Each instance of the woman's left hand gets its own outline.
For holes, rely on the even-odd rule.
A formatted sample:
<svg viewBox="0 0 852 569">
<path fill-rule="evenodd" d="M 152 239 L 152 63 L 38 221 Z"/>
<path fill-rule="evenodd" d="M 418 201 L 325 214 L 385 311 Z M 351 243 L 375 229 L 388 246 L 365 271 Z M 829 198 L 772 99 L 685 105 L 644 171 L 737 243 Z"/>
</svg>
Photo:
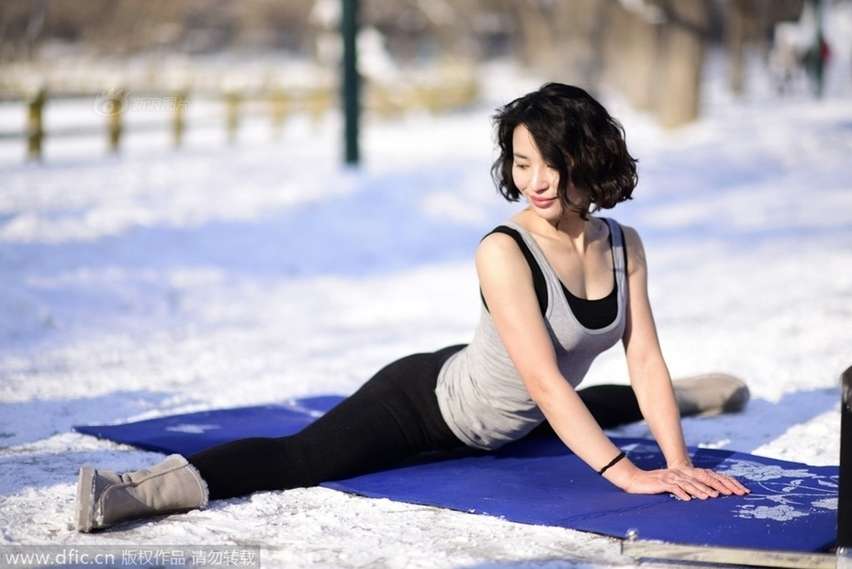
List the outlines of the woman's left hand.
<svg viewBox="0 0 852 569">
<path fill-rule="evenodd" d="M 667 470 L 686 481 L 696 481 L 722 494 L 727 495 L 735 494 L 741 496 L 749 493 L 751 491 L 734 478 L 726 475 L 715 472 L 711 469 L 697 468 L 691 465 L 668 466 Z"/>
</svg>

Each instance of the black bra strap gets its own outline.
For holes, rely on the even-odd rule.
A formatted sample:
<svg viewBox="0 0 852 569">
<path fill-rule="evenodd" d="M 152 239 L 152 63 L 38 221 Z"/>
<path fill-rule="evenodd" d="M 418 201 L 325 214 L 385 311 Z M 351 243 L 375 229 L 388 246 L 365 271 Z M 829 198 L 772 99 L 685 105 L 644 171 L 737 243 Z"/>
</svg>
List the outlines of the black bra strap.
<svg viewBox="0 0 852 569">
<path fill-rule="evenodd" d="M 522 252 L 531 269 L 534 287 L 540 310 L 543 316 L 545 314 L 548 301 L 548 296 L 545 278 L 539 265 L 523 238 L 518 231 L 510 227 L 503 225 L 496 227 L 482 238 L 480 241 L 489 235 L 496 232 L 507 234 L 515 240 Z M 480 287 L 480 295 L 484 306 L 488 311 L 488 307 Z"/>
<path fill-rule="evenodd" d="M 626 280 L 628 273 L 628 260 L 627 253 L 626 240 L 622 225 L 613 219 L 614 224 L 618 229 L 620 235 L 620 239 L 622 251 L 623 261 L 625 280 Z M 612 237 L 612 235 L 609 236 Z"/>
</svg>

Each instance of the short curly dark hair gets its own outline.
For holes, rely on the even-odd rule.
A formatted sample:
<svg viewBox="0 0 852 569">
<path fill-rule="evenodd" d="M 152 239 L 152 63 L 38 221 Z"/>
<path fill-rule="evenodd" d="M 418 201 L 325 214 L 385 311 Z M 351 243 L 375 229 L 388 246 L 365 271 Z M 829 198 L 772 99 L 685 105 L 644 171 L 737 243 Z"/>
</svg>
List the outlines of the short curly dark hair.
<svg viewBox="0 0 852 569">
<path fill-rule="evenodd" d="M 500 155 L 491 168 L 491 175 L 498 190 L 509 202 L 519 201 L 521 193 L 514 183 L 512 175 L 513 157 L 512 139 L 515 128 L 522 123 L 530 131 L 545 161 L 559 172 L 558 194 L 563 207 L 572 208 L 586 221 L 590 212 L 614 207 L 618 203 L 632 198 L 632 193 L 638 181 L 636 165 L 638 161 L 628 153 L 623 127 L 603 106 L 584 90 L 575 86 L 552 82 L 499 108 L 493 117 Z M 570 180 L 582 195 L 579 202 L 569 202 L 566 191 Z"/>
</svg>

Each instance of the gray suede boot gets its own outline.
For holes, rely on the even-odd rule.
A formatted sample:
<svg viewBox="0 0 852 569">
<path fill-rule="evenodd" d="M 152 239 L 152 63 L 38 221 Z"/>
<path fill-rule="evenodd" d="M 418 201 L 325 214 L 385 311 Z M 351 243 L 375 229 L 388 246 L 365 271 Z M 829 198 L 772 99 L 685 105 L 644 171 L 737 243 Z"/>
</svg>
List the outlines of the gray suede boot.
<svg viewBox="0 0 852 569">
<path fill-rule="evenodd" d="M 747 385 L 743 380 L 732 375 L 721 373 L 709 373 L 676 379 L 672 382 L 679 409 L 682 416 L 707 416 L 742 411 L 751 396 Z"/>
<path fill-rule="evenodd" d="M 179 454 L 171 454 L 163 461 L 151 468 L 120 474 L 107 470 L 99 470 L 89 466 L 81 467 L 78 480 L 76 513 L 77 531 L 88 532 L 110 526 L 120 521 L 154 515 L 186 511 L 206 507 L 208 500 L 208 487 L 195 467 Z"/>
</svg>

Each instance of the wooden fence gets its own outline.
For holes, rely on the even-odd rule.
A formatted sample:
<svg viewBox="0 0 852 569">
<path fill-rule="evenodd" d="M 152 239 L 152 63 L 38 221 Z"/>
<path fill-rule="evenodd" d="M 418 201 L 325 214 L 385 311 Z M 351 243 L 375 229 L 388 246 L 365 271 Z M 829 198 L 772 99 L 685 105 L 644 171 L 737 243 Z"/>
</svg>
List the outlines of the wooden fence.
<svg viewBox="0 0 852 569">
<path fill-rule="evenodd" d="M 159 101 L 157 107 L 163 110 L 162 116 L 147 122 L 133 122 L 132 132 L 159 131 L 170 128 L 173 147 L 178 149 L 183 145 L 187 130 L 193 126 L 221 124 L 225 131 L 227 141 L 232 144 L 237 142 L 241 123 L 248 117 L 264 117 L 269 121 L 274 135 L 279 135 L 288 116 L 298 113 L 307 114 L 316 124 L 337 102 L 338 94 L 328 85 L 287 90 L 282 88 L 253 89 L 223 89 L 219 91 L 179 89 L 170 91 L 115 88 L 99 93 L 40 87 L 25 95 L 5 96 L 5 100 L 16 100 L 24 103 L 26 118 L 24 131 L 0 131 L 0 140 L 25 140 L 26 160 L 42 160 L 45 141 L 48 137 L 59 138 L 86 136 L 106 136 L 108 153 L 118 153 L 128 128 L 126 121 L 128 102 L 141 99 Z M 386 85 L 368 82 L 362 107 L 366 113 L 383 118 L 391 118 L 416 109 L 437 113 L 471 104 L 479 94 L 477 84 L 472 75 L 433 84 Z M 49 127 L 45 123 L 45 110 L 52 100 L 89 99 L 104 121 L 100 126 L 92 124 Z M 187 107 L 193 99 L 217 102 L 221 105 L 221 114 L 190 122 L 187 116 Z"/>
</svg>

